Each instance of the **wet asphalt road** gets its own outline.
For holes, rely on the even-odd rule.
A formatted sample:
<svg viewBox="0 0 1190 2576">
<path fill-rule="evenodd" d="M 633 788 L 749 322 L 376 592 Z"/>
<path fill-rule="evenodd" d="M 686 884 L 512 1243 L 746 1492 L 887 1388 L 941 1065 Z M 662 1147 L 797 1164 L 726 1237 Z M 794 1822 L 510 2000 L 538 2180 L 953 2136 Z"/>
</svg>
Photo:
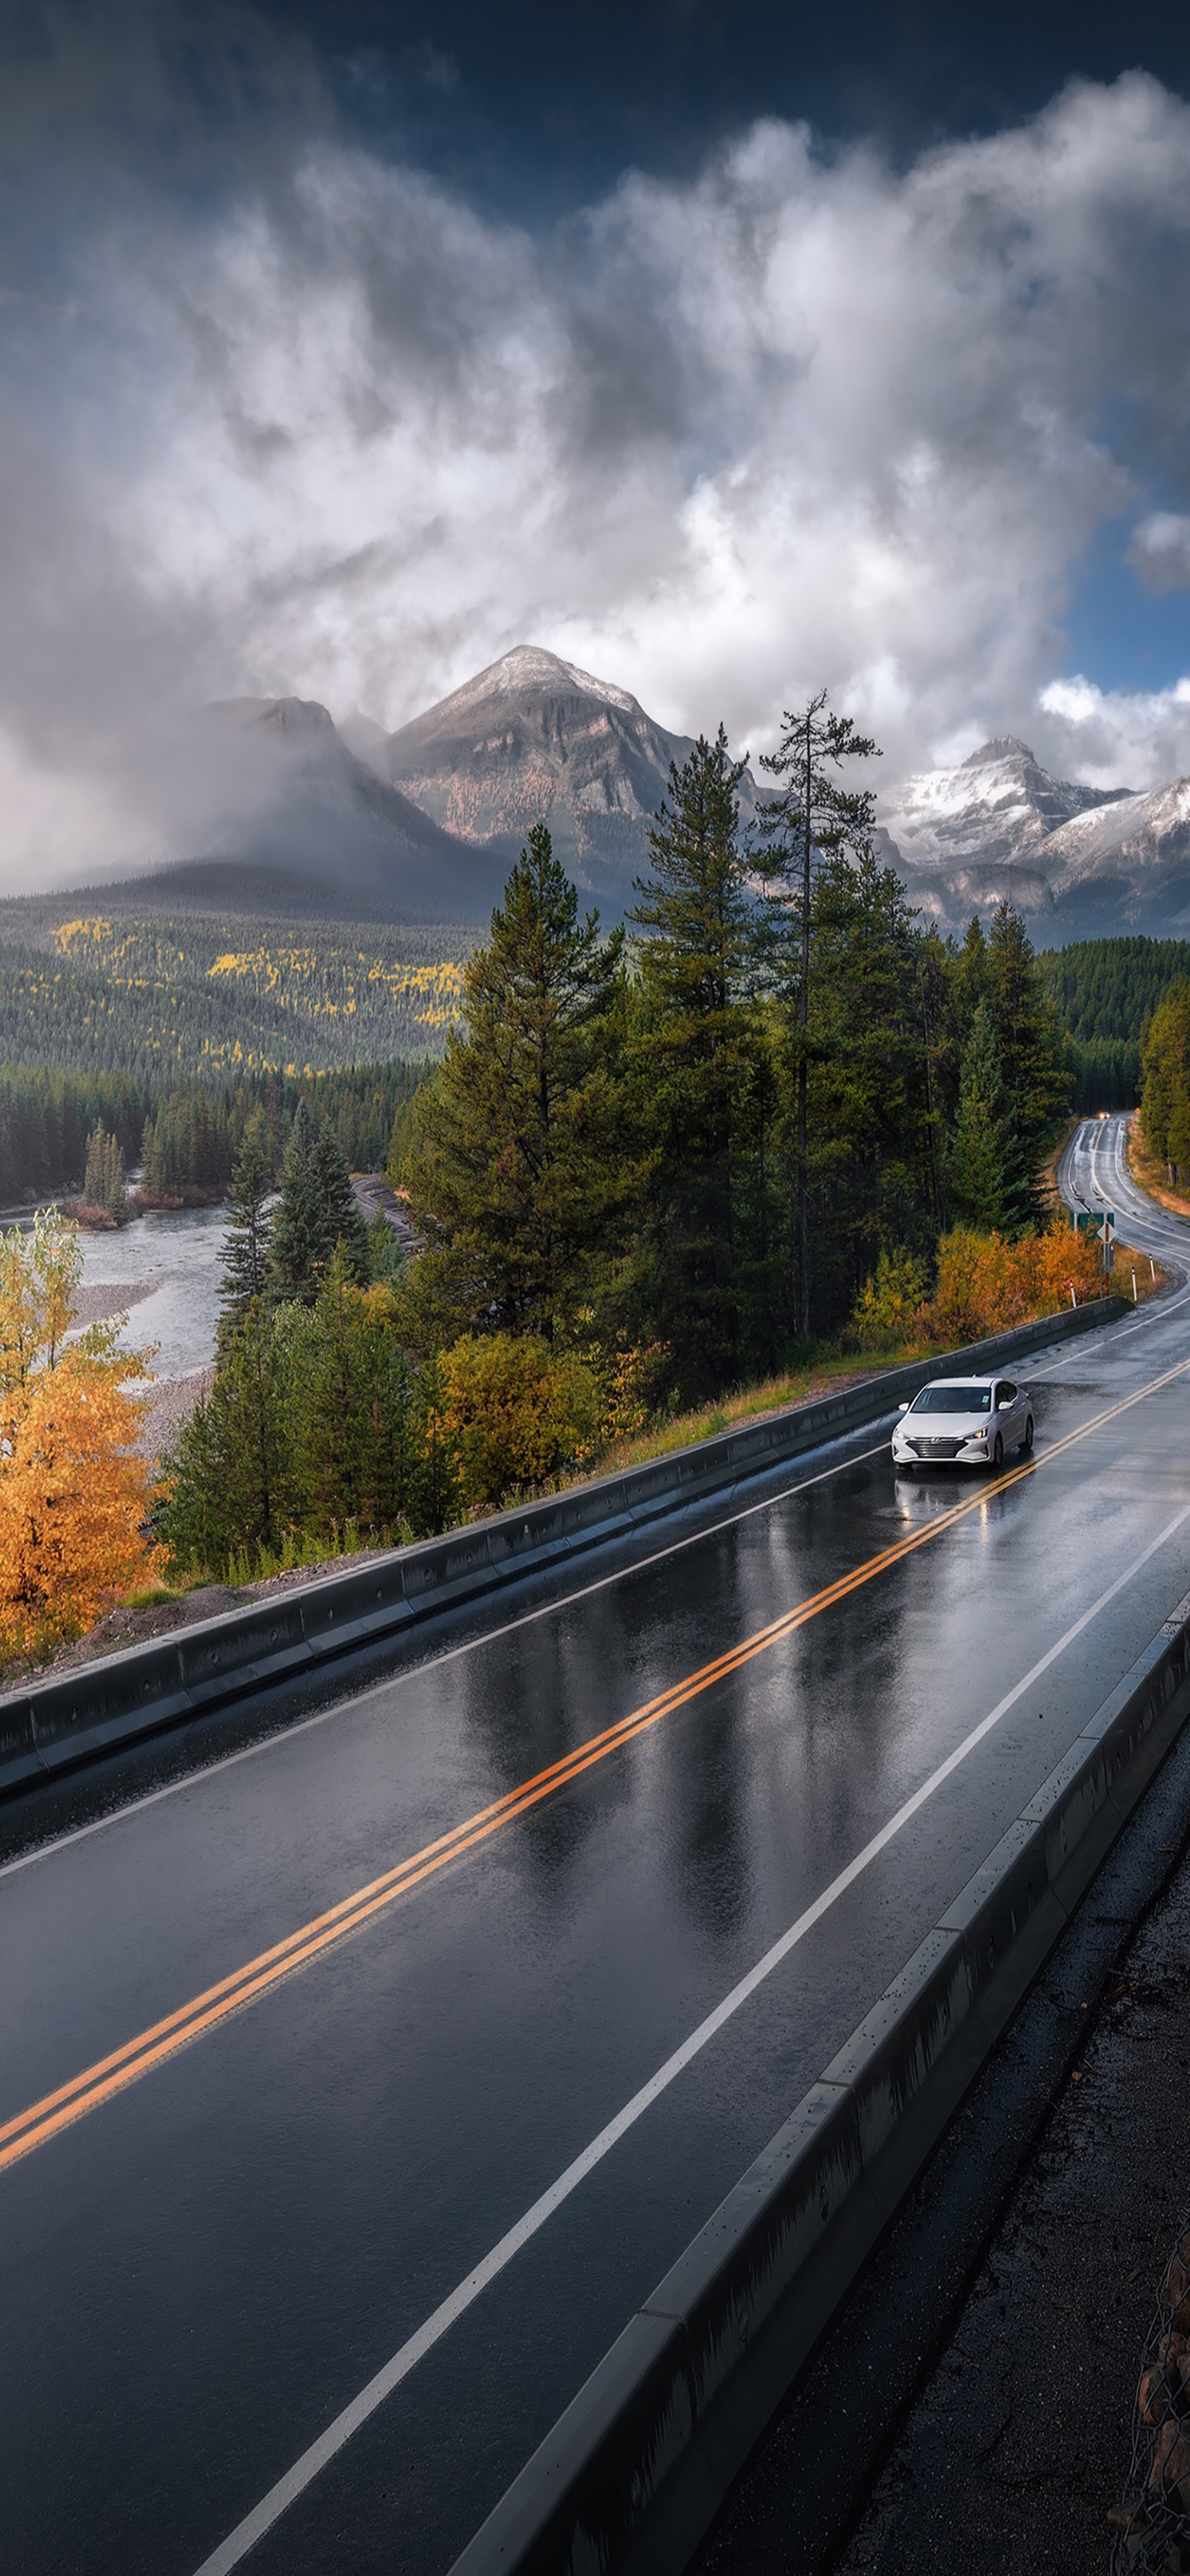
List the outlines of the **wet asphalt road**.
<svg viewBox="0 0 1190 2576">
<path fill-rule="evenodd" d="M 677 1546 L 594 1586 L 391 1677 L 312 1721 L 0 1872 L 0 2259 L 4 2569 L 85 2576 L 444 2570 L 635 2307 L 773 2131 L 1190 1584 L 1190 1287 L 1180 1284 L 1145 1314 L 1029 1363 L 1039 1433 L 1035 1466 L 1000 1491 L 952 1472 L 894 1479 L 884 1431 L 869 1430 L 786 1471 L 785 1495 Z M 119 2091 L 5 2167 L 3 2125 L 347 1897 L 671 1690 L 656 1720 L 406 1881 L 356 1928 L 213 2026 Z M 816 1899 L 823 1908 L 786 1955 L 569 2190 L 320 2466 L 307 2462 L 261 2533 L 232 2533 Z M 1112 1121 L 1071 1152 L 1076 1178 L 1107 1188 L 1132 1239 L 1170 1250 L 1177 1221 L 1129 1206 Z M 689 1695 L 674 1687 L 794 1608 L 859 1575 L 857 1584 Z M 839 1893 L 833 1882 L 1006 1697 L 1001 1718 Z M 1077 1627 L 1045 1672 L 1014 1699 L 1021 1678 Z M 861 1570 L 920 1533 L 924 1542 L 863 1579 Z"/>
</svg>

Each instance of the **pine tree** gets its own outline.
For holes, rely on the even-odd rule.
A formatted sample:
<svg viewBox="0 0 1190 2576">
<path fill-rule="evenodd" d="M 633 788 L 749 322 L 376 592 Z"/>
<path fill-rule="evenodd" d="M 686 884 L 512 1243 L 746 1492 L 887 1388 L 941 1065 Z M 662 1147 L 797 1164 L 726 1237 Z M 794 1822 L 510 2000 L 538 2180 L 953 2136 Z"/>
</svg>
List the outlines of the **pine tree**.
<svg viewBox="0 0 1190 2576">
<path fill-rule="evenodd" d="M 279 1200 L 272 1221 L 269 1262 L 271 1294 L 276 1298 L 313 1302 L 322 1269 L 334 1247 L 328 1237 L 321 1181 L 314 1154 L 315 1130 L 307 1105 L 303 1099 L 298 1104 L 281 1168 Z"/>
<path fill-rule="evenodd" d="M 1172 985 L 1156 1008 L 1144 1034 L 1141 1115 L 1142 1131 L 1147 1151 L 1166 1165 L 1170 1186 L 1176 1190 L 1190 1173 L 1190 983 L 1183 977 Z"/>
<path fill-rule="evenodd" d="M 933 1233 L 929 1058 L 922 1013 L 924 957 L 898 876 L 866 850 L 853 859 L 842 850 L 826 857 L 817 870 L 811 896 L 812 935 L 808 1056 L 809 1152 L 812 1214 L 811 1283 L 817 1307 L 831 1316 L 848 1310 L 884 1244 L 925 1254 Z"/>
<path fill-rule="evenodd" d="M 794 1304 L 801 1335 L 809 1336 L 811 1321 L 810 1277 L 809 1036 L 813 873 L 817 856 L 849 847 L 857 851 L 870 848 L 875 822 L 874 796 L 867 791 L 845 791 L 835 774 L 845 760 L 879 757 L 876 743 L 858 733 L 853 720 L 827 712 L 827 692 L 823 689 L 798 712 L 784 711 L 779 750 L 762 756 L 762 767 L 786 783 L 758 814 L 759 828 L 768 853 L 760 861 L 771 883 L 772 960 L 790 1017 L 795 1091 L 794 1212 Z"/>
<path fill-rule="evenodd" d="M 313 1303 L 338 1243 L 343 1242 L 352 1275 L 361 1280 L 367 1277 L 367 1230 L 352 1190 L 347 1165 L 335 1133 L 327 1120 L 316 1125 L 304 1100 L 298 1103 L 281 1170 L 278 1204 L 272 1222 L 269 1267 L 269 1291 L 276 1299 Z"/>
<path fill-rule="evenodd" d="M 951 950 L 952 962 L 951 986 L 955 1013 L 963 1032 L 964 1048 L 980 1001 L 991 1001 L 992 983 L 987 941 L 980 917 L 975 913 L 968 925 L 961 948 Z"/>
<path fill-rule="evenodd" d="M 1009 1167 L 1015 1221 L 1019 1226 L 1037 1222 L 1042 1214 L 1037 1171 L 1056 1124 L 1071 1100 L 1072 1070 L 1055 1005 L 1020 916 L 1007 900 L 998 906 L 986 947 L 990 996 L 1012 1140 Z"/>
<path fill-rule="evenodd" d="M 221 1349 L 252 1306 L 267 1294 L 270 1282 L 270 1247 L 271 1223 L 267 1205 L 273 1193 L 273 1179 L 262 1114 L 257 1112 L 247 1126 L 227 1194 L 228 1219 L 221 1284 L 219 1337 Z"/>
<path fill-rule="evenodd" d="M 329 1120 L 324 1120 L 315 1134 L 312 1159 L 322 1202 L 325 1236 L 330 1253 L 324 1256 L 323 1269 L 338 1245 L 343 1246 L 349 1274 L 360 1284 L 368 1278 L 367 1226 L 352 1187 L 346 1156 L 335 1128 Z"/>
<path fill-rule="evenodd" d="M 469 959 L 464 978 L 464 1030 L 450 1034 L 444 1062 L 416 1103 L 414 1140 L 403 1169 L 414 1213 L 432 1248 L 417 1263 L 419 1294 L 440 1297 L 445 1328 L 534 1330 L 551 1339 L 609 1262 L 622 1229 L 632 1181 L 621 1156 L 622 1105 L 613 1052 L 625 1005 L 621 931 L 602 940 L 596 912 L 579 921 L 577 892 L 553 854 L 548 829 L 536 826 L 509 877 L 486 944 Z"/>
<path fill-rule="evenodd" d="M 391 1293 L 382 1284 L 361 1288 L 352 1276 L 344 1245 L 337 1245 L 313 1308 L 295 1316 L 292 1341 L 294 1457 L 304 1523 L 328 1533 L 350 1521 L 374 1535 L 393 1530 L 409 1517 L 416 1477 L 411 1454 L 413 1395 L 411 1376 L 396 1330 L 396 1313 Z"/>
<path fill-rule="evenodd" d="M 1019 1220 L 1013 1183 L 1014 1143 L 990 1004 L 985 999 L 977 1005 L 962 1063 L 958 1108 L 946 1163 L 946 1188 L 952 1219 L 986 1232 L 1003 1230 Z"/>
<path fill-rule="evenodd" d="M 740 1143 L 749 1066 L 747 987 L 753 948 L 753 913 L 739 841 L 739 783 L 746 764 L 732 761 L 722 725 L 713 746 L 702 736 L 682 768 L 671 766 L 669 803 L 663 804 L 649 836 L 651 877 L 635 880 L 639 900 L 630 918 L 649 935 L 639 951 L 645 1023 L 639 1073 L 654 1147 L 648 1189 L 649 1218 L 643 1250 L 651 1328 L 673 1344 L 682 1391 L 692 1396 L 722 1386 L 738 1368 L 741 1326 L 735 1267 L 733 1162 Z"/>
<path fill-rule="evenodd" d="M 127 1186 L 124 1159 L 118 1139 L 99 1122 L 88 1141 L 83 1193 L 86 1206 L 102 1209 L 115 1224 L 123 1223 L 127 1215 Z"/>
<path fill-rule="evenodd" d="M 162 1538 L 180 1565 L 224 1573 L 234 1553 L 254 1558 L 260 1549 L 275 1550 L 296 1517 L 299 1498 L 294 1487 L 294 1377 L 282 1315 L 258 1301 L 227 1340 L 211 1391 L 182 1425 L 170 1455 L 162 1462 L 167 1497 L 159 1518 Z"/>
</svg>

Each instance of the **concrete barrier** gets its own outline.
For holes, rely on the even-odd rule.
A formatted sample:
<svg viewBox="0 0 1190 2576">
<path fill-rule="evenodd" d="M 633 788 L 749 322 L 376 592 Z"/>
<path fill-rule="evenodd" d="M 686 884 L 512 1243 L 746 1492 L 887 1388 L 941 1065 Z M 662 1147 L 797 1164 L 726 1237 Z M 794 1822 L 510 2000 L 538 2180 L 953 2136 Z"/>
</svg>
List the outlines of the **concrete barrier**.
<svg viewBox="0 0 1190 2576">
<path fill-rule="evenodd" d="M 773 1468 L 862 1423 L 880 1421 L 933 1375 L 995 1369 L 1054 1341 L 1108 1322 L 1125 1312 L 1124 1301 L 1107 1297 L 953 1353 L 931 1356 L 648 1463 L 419 1543 L 103 1659 L 0 1698 L 0 1793 L 20 1789 L 149 1735 L 236 1703 L 262 1689 L 303 1676 L 408 1627 L 607 1544 Z"/>
<path fill-rule="evenodd" d="M 745 2462 L 1013 2014 L 1190 1711 L 1190 1600 L 1189 1594 L 784 2125 L 648 2299 L 457 2562 L 451 2576 L 677 2576 L 698 2549 Z"/>
</svg>

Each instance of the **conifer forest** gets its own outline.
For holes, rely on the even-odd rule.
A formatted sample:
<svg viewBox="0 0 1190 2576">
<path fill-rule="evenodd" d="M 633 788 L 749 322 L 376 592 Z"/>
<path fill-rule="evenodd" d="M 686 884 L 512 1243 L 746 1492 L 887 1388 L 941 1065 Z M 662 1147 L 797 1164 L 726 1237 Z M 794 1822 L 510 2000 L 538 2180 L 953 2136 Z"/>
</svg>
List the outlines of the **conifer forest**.
<svg viewBox="0 0 1190 2576">
<path fill-rule="evenodd" d="M 786 722 L 758 835 L 741 833 L 738 764 L 721 729 L 674 768 L 625 920 L 606 925 L 584 903 L 540 825 L 531 831 L 484 934 L 74 911 L 45 901 L 0 907 L 0 1002 L 10 1059 L 0 1066 L 0 1193 L 9 1203 L 73 1189 L 85 1222 L 120 1224 L 131 1209 L 226 1201 L 225 1271 L 215 1378 L 160 1463 L 146 1537 L 177 1580 L 305 1562 L 313 1552 L 424 1533 L 596 1463 L 634 1435 L 821 1354 L 949 1346 L 1097 1287 L 1096 1256 L 1046 1208 L 1041 1169 L 1072 1109 L 1142 1102 L 1145 1139 L 1174 1175 L 1190 1168 L 1190 948 L 1140 939 L 1103 940 L 1039 957 L 1011 904 L 951 937 L 911 910 L 899 876 L 876 855 L 872 798 L 851 781 L 874 747 L 819 697 Z M 405 1205 L 405 1228 L 363 1216 L 350 1174 L 382 1171 Z"/>
</svg>

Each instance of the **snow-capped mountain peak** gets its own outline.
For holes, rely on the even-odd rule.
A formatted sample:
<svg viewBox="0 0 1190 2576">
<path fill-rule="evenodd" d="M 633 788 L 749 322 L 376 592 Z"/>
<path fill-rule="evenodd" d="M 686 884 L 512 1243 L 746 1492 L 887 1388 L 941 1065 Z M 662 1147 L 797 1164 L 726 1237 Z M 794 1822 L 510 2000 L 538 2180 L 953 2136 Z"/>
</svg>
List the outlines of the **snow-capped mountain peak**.
<svg viewBox="0 0 1190 2576">
<path fill-rule="evenodd" d="M 1037 761 L 1030 747 L 1013 736 L 989 740 L 957 765 L 928 771 L 909 778 L 883 805 L 882 820 L 909 868 L 922 872 L 975 862 L 986 864 L 1032 858 L 1043 840 L 1074 816 L 1127 797 L 1128 789 L 1101 790 L 1053 778 Z"/>
</svg>

